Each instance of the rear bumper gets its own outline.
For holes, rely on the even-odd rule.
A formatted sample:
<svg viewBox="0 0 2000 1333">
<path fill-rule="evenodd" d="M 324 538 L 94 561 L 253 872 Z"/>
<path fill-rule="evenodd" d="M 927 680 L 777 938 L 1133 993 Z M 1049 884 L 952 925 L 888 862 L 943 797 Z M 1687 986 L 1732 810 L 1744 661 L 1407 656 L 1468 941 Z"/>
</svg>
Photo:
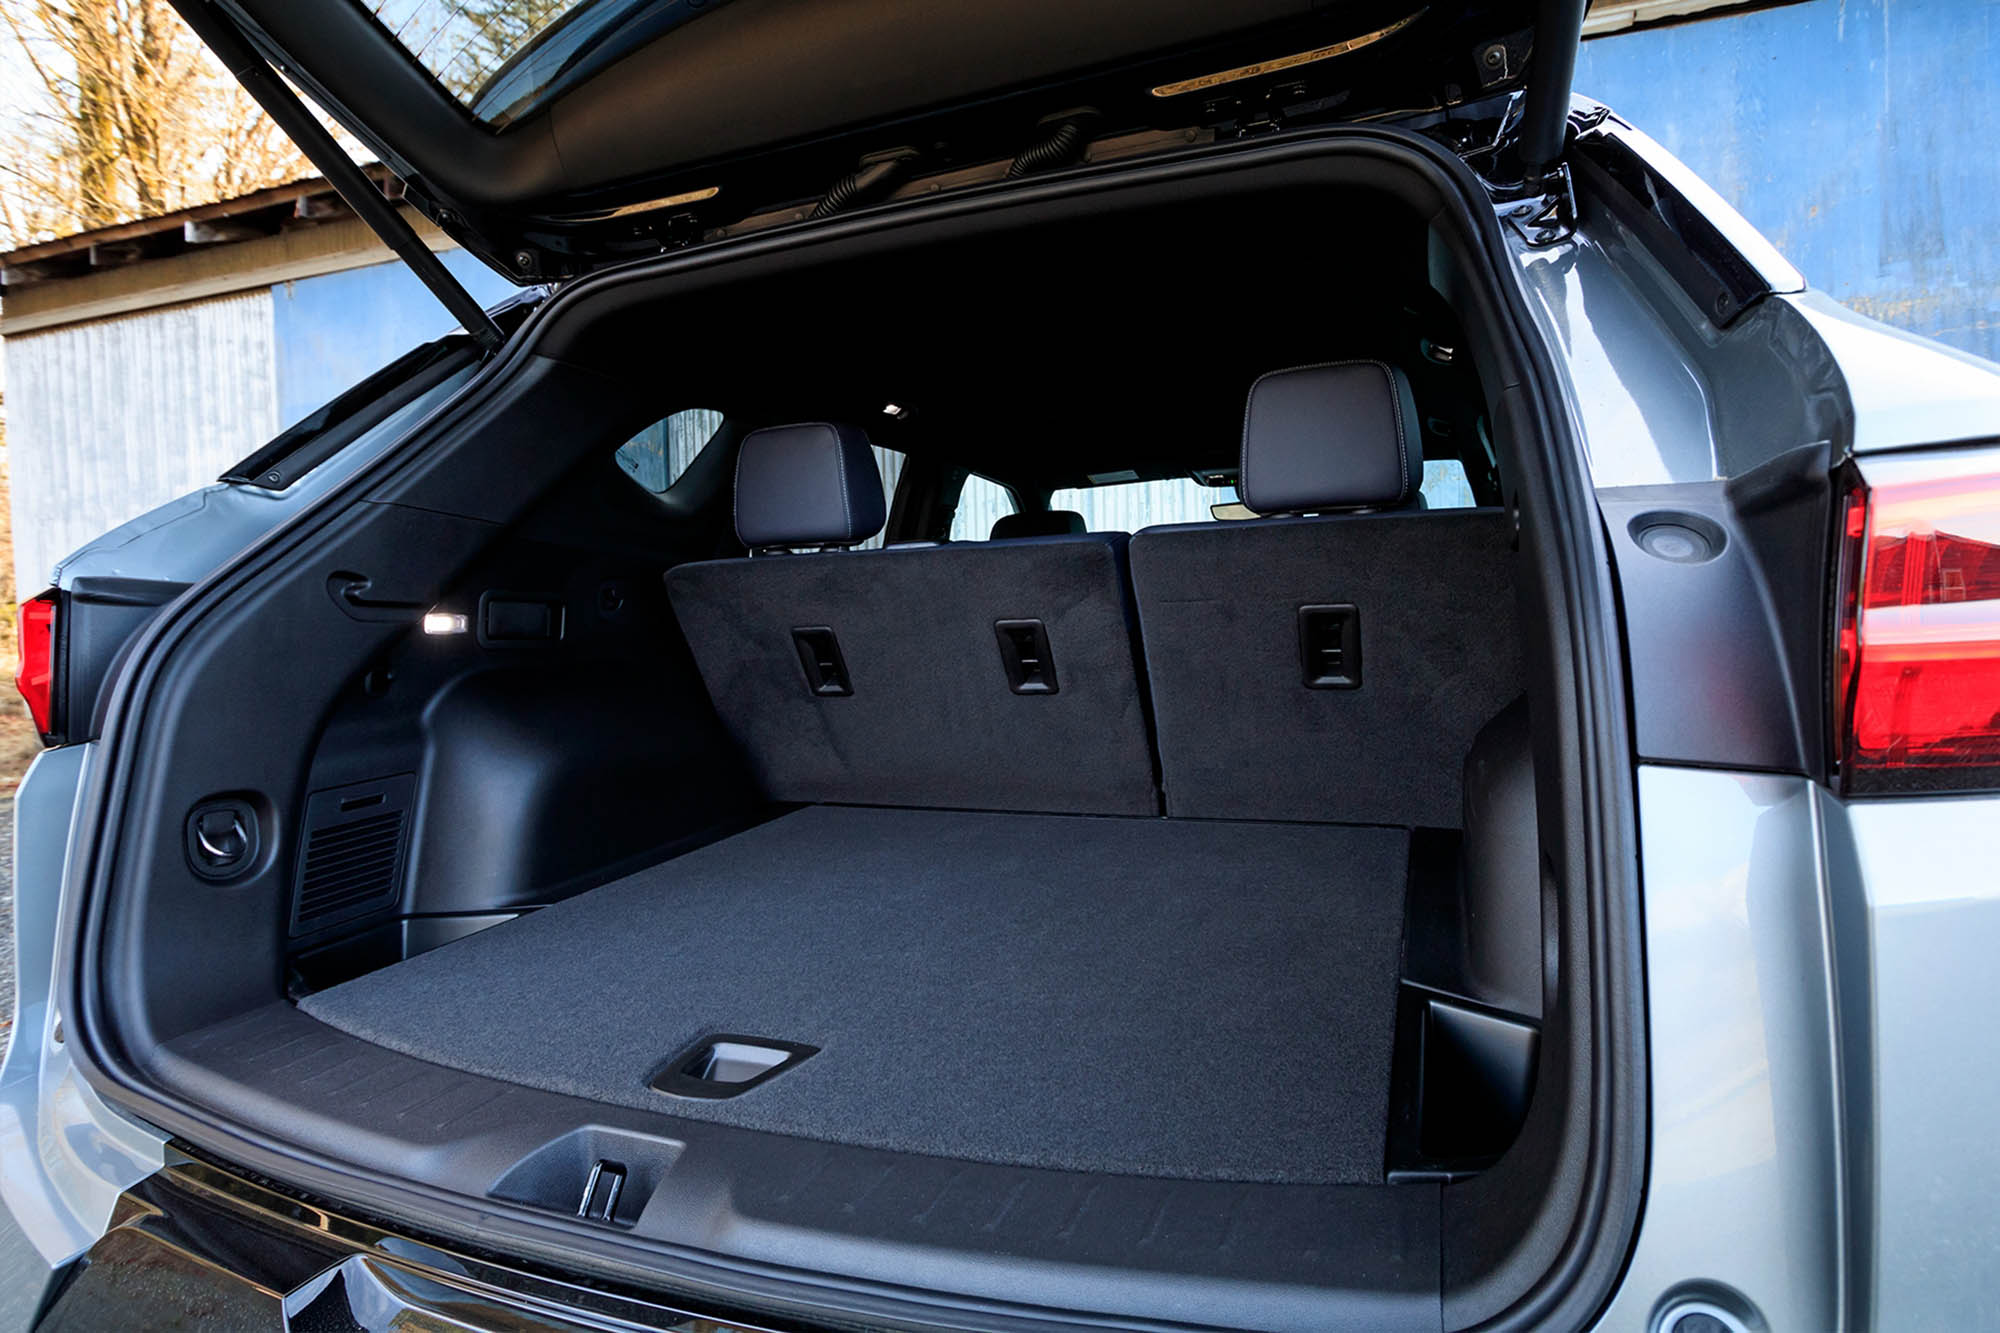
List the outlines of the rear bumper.
<svg viewBox="0 0 2000 1333">
<path fill-rule="evenodd" d="M 204 1329 L 459 1327 L 467 1329 L 703 1329 L 721 1333 L 754 1328 L 631 1297 L 547 1279 L 436 1247 L 318 1209 L 171 1150 L 163 1133 L 110 1109 L 78 1074 L 51 1004 L 50 979 L 69 963 L 56 943 L 75 804 L 94 745 L 44 751 L 22 784 L 15 803 L 15 925 L 18 967 L 14 1022 L 0 1075 L 0 1333 L 36 1328 L 82 1330 L 159 1328 L 174 1322 Z"/>
<path fill-rule="evenodd" d="M 10 1038 L 0 1070 L 0 1333 L 30 1327 L 70 1265 L 106 1232 L 123 1191 L 156 1171 L 163 1161 L 165 1137 L 110 1110 L 78 1074 L 59 1035 L 60 1023 L 51 1011 L 50 980 L 59 964 L 56 946 L 64 869 L 75 804 L 92 745 L 78 745 L 42 752 L 16 793 L 15 879 L 16 993 Z"/>
<path fill-rule="evenodd" d="M 34 1326 L 49 1329 L 161 1328 L 171 1312 L 184 1312 L 194 1327 L 219 1330 L 454 1328 L 469 1330 L 685 1330 L 689 1333 L 758 1333 L 766 1327 L 538 1275 L 401 1235 L 305 1203 L 208 1164 L 178 1156 L 120 1197 L 111 1226 L 70 1274 Z"/>
<path fill-rule="evenodd" d="M 1639 773 L 1652 1112 L 1646 1208 L 1631 1262 L 1600 1329 L 1670 1328 L 1681 1313 L 1721 1312 L 1745 1328 L 1962 1328 L 1989 1324 L 2000 1286 L 1991 1256 L 2000 1246 L 2000 1220 L 1990 1203 L 2000 1164 L 1990 1111 L 2000 1092 L 2000 1065 L 1992 1057 L 1991 1016 L 2000 1005 L 2000 883 L 2000 796 L 1842 801 L 1801 777 L 1645 765 Z"/>
</svg>

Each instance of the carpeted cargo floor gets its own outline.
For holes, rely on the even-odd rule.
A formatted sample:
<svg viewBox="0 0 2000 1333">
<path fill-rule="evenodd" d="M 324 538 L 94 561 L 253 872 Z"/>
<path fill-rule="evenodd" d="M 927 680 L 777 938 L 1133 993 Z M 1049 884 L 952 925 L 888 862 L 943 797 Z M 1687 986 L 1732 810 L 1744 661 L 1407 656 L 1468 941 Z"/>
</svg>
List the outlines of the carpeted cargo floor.
<svg viewBox="0 0 2000 1333">
<path fill-rule="evenodd" d="M 818 806 L 801 810 L 533 914 L 307 998 L 301 1008 L 337 1028 L 426 1060 L 540 1088 L 759 1130 L 961 1159 L 1088 1171 L 1266 1182 L 1355 1183 L 1381 1180 L 1408 839 L 1402 830 L 1295 824 L 968 813 Z M 732 1099 L 672 1098 L 646 1086 L 663 1061 L 719 1032 L 819 1046 L 806 1061 Z"/>
</svg>

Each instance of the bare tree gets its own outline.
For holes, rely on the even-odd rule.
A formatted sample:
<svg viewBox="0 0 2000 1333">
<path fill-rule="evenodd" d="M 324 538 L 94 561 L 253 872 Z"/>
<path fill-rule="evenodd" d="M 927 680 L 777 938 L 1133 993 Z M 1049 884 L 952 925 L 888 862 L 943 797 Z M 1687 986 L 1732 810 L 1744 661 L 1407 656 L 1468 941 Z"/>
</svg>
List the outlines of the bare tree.
<svg viewBox="0 0 2000 1333">
<path fill-rule="evenodd" d="M 40 97 L 34 105 L 15 108 L 0 137 L 0 225 L 10 246 L 202 203 L 294 178 L 309 171 L 298 152 L 209 54 L 165 0 L 0 0 L 0 22 L 18 45 Z"/>
<path fill-rule="evenodd" d="M 454 58 L 441 68 L 440 77 L 452 91 L 468 101 L 492 74 L 542 30 L 571 8 L 574 0 L 467 0 L 457 8 L 456 18 L 460 29 L 460 44 Z"/>
<path fill-rule="evenodd" d="M 536 36 L 575 6 L 578 0 L 366 0 L 372 12 L 451 93 L 468 102 L 492 74 Z"/>
<path fill-rule="evenodd" d="M 0 0 L 0 41 L 12 37 L 31 76 L 27 104 L 0 109 L 0 247 L 12 247 L 244 193 L 310 173 L 302 156 L 218 64 L 165 0 Z M 455 95 L 468 98 L 512 55 L 576 4 L 578 0 L 367 0 L 372 10 Z"/>
</svg>

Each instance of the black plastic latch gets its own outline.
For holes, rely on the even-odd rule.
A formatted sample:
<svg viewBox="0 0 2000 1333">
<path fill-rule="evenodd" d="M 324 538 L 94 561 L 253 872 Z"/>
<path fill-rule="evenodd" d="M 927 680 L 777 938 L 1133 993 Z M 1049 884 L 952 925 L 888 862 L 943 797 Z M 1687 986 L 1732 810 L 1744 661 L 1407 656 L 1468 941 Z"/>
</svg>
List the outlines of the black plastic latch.
<svg viewBox="0 0 2000 1333">
<path fill-rule="evenodd" d="M 849 676 L 834 631 L 827 627 L 805 627 L 792 630 L 797 651 L 804 670 L 809 690 L 813 695 L 823 697 L 851 696 L 853 692 Z"/>
<path fill-rule="evenodd" d="M 1353 604 L 1305 605 L 1299 609 L 1299 636 L 1303 682 L 1309 689 L 1353 689 L 1361 685 L 1361 649 L 1358 610 Z"/>
<path fill-rule="evenodd" d="M 1024 695 L 1053 695 L 1059 692 L 1046 626 L 1038 619 L 995 621 L 996 637 L 1008 681 L 1013 693 Z"/>
<path fill-rule="evenodd" d="M 615 1220 L 618 1200 L 625 1184 L 627 1172 L 623 1164 L 601 1159 L 592 1164 L 576 1215 L 589 1220 L 611 1222 Z"/>
</svg>

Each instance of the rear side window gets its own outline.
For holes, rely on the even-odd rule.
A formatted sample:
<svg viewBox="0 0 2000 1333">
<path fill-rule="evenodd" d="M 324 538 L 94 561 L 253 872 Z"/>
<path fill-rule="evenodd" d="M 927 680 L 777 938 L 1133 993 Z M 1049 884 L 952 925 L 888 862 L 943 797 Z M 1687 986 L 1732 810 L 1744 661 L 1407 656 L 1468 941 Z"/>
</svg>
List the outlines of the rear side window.
<svg viewBox="0 0 2000 1333">
<path fill-rule="evenodd" d="M 994 524 L 1001 518 L 1016 512 L 1018 507 L 1011 493 L 1001 485 L 977 474 L 968 474 L 961 489 L 949 536 L 950 542 L 981 541 L 989 538 Z"/>
<path fill-rule="evenodd" d="M 1424 474 L 1420 489 L 1428 509 L 1474 508 L 1478 506 L 1467 472 L 1462 462 L 1454 458 L 1442 459 L 1426 459 L 1423 465 Z"/>
<path fill-rule="evenodd" d="M 641 430 L 618 448 L 615 455 L 619 468 L 641 487 L 655 494 L 664 494 L 681 478 L 696 457 L 708 446 L 724 423 L 724 413 L 711 409 L 687 409 L 675 413 Z M 871 448 L 886 498 L 892 500 L 906 459 L 902 452 L 877 446 Z M 877 549 L 885 543 L 881 533 L 858 545 L 857 549 Z"/>
<path fill-rule="evenodd" d="M 686 409 L 672 414 L 638 432 L 616 450 L 616 460 L 621 469 L 644 489 L 656 494 L 664 493 L 683 473 L 723 424 L 724 413 L 711 409 Z"/>
<path fill-rule="evenodd" d="M 892 509 L 898 484 L 907 456 L 899 451 L 876 446 L 870 446 L 881 478 L 885 499 Z M 879 549 L 885 544 L 885 533 L 878 533 L 867 540 L 858 544 L 855 549 Z"/>
</svg>

